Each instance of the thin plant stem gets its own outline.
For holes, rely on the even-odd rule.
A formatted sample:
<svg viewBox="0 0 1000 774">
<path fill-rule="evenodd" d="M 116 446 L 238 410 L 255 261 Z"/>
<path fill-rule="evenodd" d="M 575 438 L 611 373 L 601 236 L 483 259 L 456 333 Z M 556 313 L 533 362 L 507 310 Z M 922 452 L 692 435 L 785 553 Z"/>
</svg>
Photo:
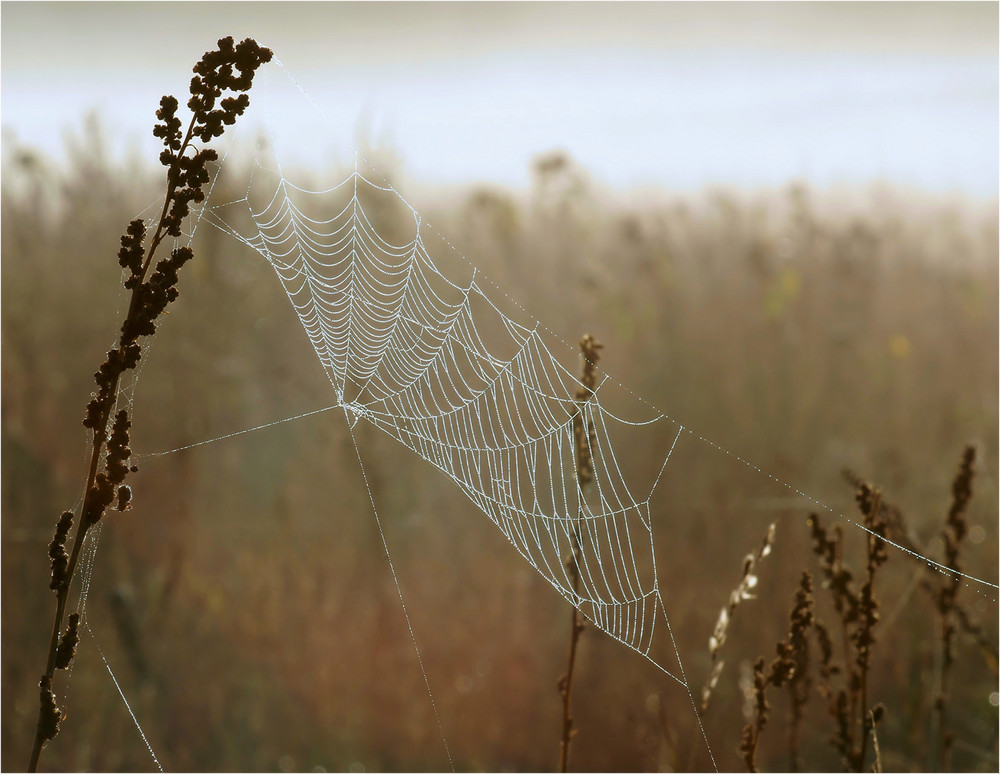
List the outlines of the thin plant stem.
<svg viewBox="0 0 1000 774">
<path fill-rule="evenodd" d="M 584 420 L 586 401 L 592 396 L 596 382 L 596 366 L 602 346 L 588 333 L 581 340 L 580 344 L 583 361 L 583 373 L 581 379 L 581 386 L 576 393 L 577 407 L 573 420 L 576 455 L 577 477 L 581 502 L 578 521 L 574 524 L 571 536 L 571 553 L 566 563 L 569 573 L 574 596 L 578 597 L 580 580 L 579 561 L 582 552 L 579 534 L 579 522 L 584 516 L 583 502 L 586 488 L 593 480 L 593 459 L 591 454 L 593 430 L 592 424 Z M 568 772 L 571 744 L 575 731 L 571 711 L 572 689 L 579 640 L 584 628 L 584 618 L 575 602 L 571 614 L 571 633 L 566 672 L 560 679 L 558 684 L 562 700 L 562 726 L 560 746 L 559 772 Z"/>
<path fill-rule="evenodd" d="M 575 733 L 571 711 L 572 686 L 579 640 L 585 627 L 583 616 L 575 605 L 571 612 L 571 633 L 566 672 L 560 682 L 560 690 L 563 702 L 562 733 L 560 744 L 559 772 L 567 772 L 572 739 Z M 568 563 L 574 594 L 579 592 L 579 571 L 577 561 L 580 552 L 578 530 L 575 526 L 572 537 L 573 543 L 573 551 Z"/>
<path fill-rule="evenodd" d="M 884 772 L 877 732 L 877 720 L 875 710 L 869 710 L 868 717 L 871 728 L 872 737 L 875 760 L 873 766 L 873 771 L 877 774 Z"/>
</svg>

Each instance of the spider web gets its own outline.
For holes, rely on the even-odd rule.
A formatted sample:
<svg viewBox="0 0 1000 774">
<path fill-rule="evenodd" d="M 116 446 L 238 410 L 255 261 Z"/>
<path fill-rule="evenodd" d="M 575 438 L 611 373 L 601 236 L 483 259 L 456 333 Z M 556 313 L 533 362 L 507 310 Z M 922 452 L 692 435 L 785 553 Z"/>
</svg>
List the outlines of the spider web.
<svg viewBox="0 0 1000 774">
<path fill-rule="evenodd" d="M 268 186 L 263 173 L 253 176 L 245 200 L 227 205 L 244 204 L 253 228 L 241 233 L 214 212 L 213 222 L 258 252 L 272 265 L 350 422 L 367 422 L 396 439 L 445 474 L 499 529 L 517 552 L 566 599 L 606 633 L 649 658 L 655 635 L 666 619 L 656 573 L 650 501 L 683 428 L 663 414 L 639 421 L 622 418 L 606 406 L 605 391 L 618 386 L 604 374 L 591 391 L 552 352 L 540 324 L 528 327 L 511 318 L 481 285 L 475 267 L 463 283 L 444 273 L 427 247 L 421 217 L 392 186 L 381 185 L 356 170 L 338 185 L 322 190 L 304 190 L 280 175 Z M 631 480 L 619 456 L 615 434 L 661 422 L 677 425 L 653 482 Z M 593 472 L 592 483 L 580 484 L 575 424 L 587 427 Z M 409 238 L 393 239 L 384 232 L 404 230 L 385 213 L 394 211 L 409 218 Z M 580 582 L 574 587 L 567 561 L 575 549 Z M 658 664 L 666 672 L 686 686 L 684 678 Z"/>
</svg>

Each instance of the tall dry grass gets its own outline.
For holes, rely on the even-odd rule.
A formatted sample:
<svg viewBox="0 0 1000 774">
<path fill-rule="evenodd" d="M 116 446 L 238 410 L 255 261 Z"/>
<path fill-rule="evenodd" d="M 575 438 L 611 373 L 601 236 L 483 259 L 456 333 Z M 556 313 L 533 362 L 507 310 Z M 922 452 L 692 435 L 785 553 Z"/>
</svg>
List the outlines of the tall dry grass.
<svg viewBox="0 0 1000 774">
<path fill-rule="evenodd" d="M 602 192 L 569 162 L 539 164 L 527 196 L 484 188 L 419 203 L 427 219 L 551 328 L 567 334 L 587 329 L 608 346 L 601 365 L 672 416 L 847 514 L 855 507 L 839 473 L 845 466 L 876 482 L 908 516 L 915 537 L 934 552 L 958 450 L 971 440 L 981 449 L 981 476 L 967 513 L 966 571 L 995 581 L 997 561 L 997 220 L 994 206 L 871 189 L 852 202 L 802 186 L 756 193 L 718 191 L 629 202 Z M 104 527 L 87 606 L 94 633 L 166 769 L 443 769 L 447 764 L 342 419 L 331 413 L 144 462 L 132 512 Z M 7 770 L 22 766 L 37 699 L 36 674 L 49 600 L 44 556 L 53 514 L 75 497 L 85 439 L 76 429 L 90 373 L 116 332 L 113 321 L 86 313 L 85 297 L 115 307 L 117 231 L 151 199 L 152 181 L 111 161 L 96 130 L 80 139 L 69 169 L 57 169 L 27 146 L 3 144 L 3 496 L 2 761 Z M 359 441 L 452 753 L 461 769 L 549 769 L 560 730 L 560 702 L 551 681 L 565 666 L 564 604 L 454 488 L 390 440 L 359 424 Z M 200 229 L 185 289 L 148 357 L 136 393 L 133 447 L 141 456 L 331 404 L 332 391 L 268 266 L 215 231 Z M 720 767 L 736 769 L 745 698 L 740 679 L 788 628 L 788 598 L 809 545 L 806 503 L 704 444 L 691 443 L 670 461 L 654 515 L 661 584 L 692 686 L 702 686 L 712 670 L 707 643 L 733 582 L 745 551 L 777 520 L 775 554 L 761 572 L 752 616 L 734 616 L 726 647 L 728 663 L 704 722 Z M 598 770 L 705 768 L 710 765 L 686 694 L 634 654 L 595 632 L 576 661 L 574 768 Z M 878 742 L 885 769 L 936 766 L 927 731 L 941 637 L 918 597 L 917 569 L 894 561 L 878 577 L 884 616 L 867 690 L 888 706 L 903 707 L 878 724 Z M 152 764 L 91 642 L 84 639 L 65 702 L 74 720 L 46 752 L 48 765 L 62 769 L 145 769 Z M 949 667 L 953 770 L 996 770 L 996 682 L 967 654 Z M 827 740 L 802 732 L 800 754 L 816 766 L 836 768 Z M 787 765 L 785 740 L 765 735 L 755 758 L 761 770 Z M 997 607 L 988 595 L 969 594 L 969 607 L 995 632 Z M 848 529 L 844 539 L 859 551 L 862 533 Z M 636 447 L 623 452 L 640 461 L 654 450 Z M 219 200 L 243 195 L 236 182 Z"/>
</svg>

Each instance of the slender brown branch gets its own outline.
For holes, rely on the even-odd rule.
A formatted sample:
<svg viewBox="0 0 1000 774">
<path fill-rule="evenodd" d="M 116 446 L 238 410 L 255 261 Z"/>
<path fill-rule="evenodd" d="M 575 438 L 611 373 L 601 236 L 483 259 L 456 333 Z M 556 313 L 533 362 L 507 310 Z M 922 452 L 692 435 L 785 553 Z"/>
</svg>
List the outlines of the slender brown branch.
<svg viewBox="0 0 1000 774">
<path fill-rule="evenodd" d="M 71 553 L 65 567 L 53 581 L 56 586 L 57 603 L 49 645 L 45 671 L 40 681 L 41 700 L 28 770 L 35 772 L 43 745 L 56 735 L 64 712 L 57 707 L 51 688 L 56 668 L 68 668 L 69 663 L 57 665 L 61 642 L 63 641 L 62 628 L 72 581 L 87 532 L 102 516 L 108 504 L 100 502 L 103 489 L 97 485 L 100 455 L 107 441 L 107 428 L 109 416 L 105 415 L 102 426 L 94 432 L 93 449 L 85 492 L 77 519 L 79 525 L 76 532 Z M 112 383 L 112 390 L 117 390 L 118 376 Z M 109 465 L 113 463 L 109 456 Z"/>
<path fill-rule="evenodd" d="M 839 696 L 837 708 L 839 749 L 844 753 L 850 770 L 859 772 L 864 770 L 870 733 L 868 680 L 875 637 L 874 631 L 879 618 L 879 605 L 874 592 L 874 584 L 879 567 L 887 561 L 886 545 L 884 540 L 886 525 L 882 517 L 881 498 L 880 492 L 863 483 L 859 488 L 856 497 L 867 533 L 866 563 L 864 581 L 855 598 L 855 610 L 850 633 L 850 643 L 853 647 L 853 663 L 849 664 L 848 678 L 849 709 Z"/>
<path fill-rule="evenodd" d="M 957 473 L 952 483 L 952 500 L 941 535 L 944 550 L 943 563 L 952 571 L 941 573 L 930 573 L 922 579 L 920 585 L 933 599 L 938 616 L 941 656 L 937 693 L 933 705 L 933 716 L 938 746 L 937 765 L 939 771 L 949 771 L 953 737 L 948 728 L 947 708 L 956 635 L 960 629 L 972 638 L 982 653 L 988 667 L 995 672 L 997 667 L 997 647 L 956 599 L 961 586 L 960 548 L 968 530 L 966 513 L 971 497 L 975 470 L 976 448 L 970 445 L 964 449 Z M 873 506 L 878 512 L 871 517 L 876 518 L 883 533 L 889 532 L 893 540 L 909 550 L 908 556 L 915 560 L 927 553 L 911 535 L 902 512 L 879 496 Z M 846 469 L 843 475 L 863 492 L 866 487 L 854 473 Z"/>
</svg>

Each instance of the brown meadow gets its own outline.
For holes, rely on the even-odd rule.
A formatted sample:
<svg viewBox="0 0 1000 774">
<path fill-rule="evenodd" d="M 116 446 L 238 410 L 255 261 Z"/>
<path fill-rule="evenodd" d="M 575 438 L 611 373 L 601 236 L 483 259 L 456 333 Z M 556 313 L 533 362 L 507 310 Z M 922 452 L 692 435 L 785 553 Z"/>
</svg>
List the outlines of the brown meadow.
<svg viewBox="0 0 1000 774">
<path fill-rule="evenodd" d="M 775 191 L 616 195 L 602 190 L 563 154 L 538 159 L 532 189 L 524 195 L 488 188 L 425 196 L 420 210 L 460 251 L 570 342 L 587 331 L 605 345 L 600 366 L 684 424 L 853 519 L 855 487 L 841 478 L 847 467 L 906 515 L 910 538 L 923 554 L 946 560 L 945 527 L 958 458 L 970 442 L 979 458 L 960 562 L 966 573 L 997 582 L 997 206 L 876 187 L 860 192 L 818 192 L 800 183 Z M 149 769 L 153 764 L 102 662 L 103 651 L 164 768 L 188 770 L 443 770 L 448 764 L 341 416 L 331 412 L 160 457 L 146 456 L 330 405 L 334 396 L 269 266 L 215 230 L 202 228 L 179 297 L 142 366 L 133 406 L 134 509 L 105 519 L 88 599 L 89 620 L 65 701 L 71 720 L 45 753 L 45 766 L 63 770 Z M 77 499 L 85 444 L 79 412 L 124 305 L 115 257 L 121 228 L 157 194 L 153 172 L 112 162 L 96 123 L 72 142 L 69 168 L 56 168 L 28 147 L 5 142 L 3 165 L 3 768 L 18 770 L 26 759 L 37 707 L 37 676 L 52 604 L 45 553 L 58 513 Z M 463 495 L 424 463 L 362 423 L 356 431 L 450 749 L 459 769 L 549 770 L 557 763 L 568 610 Z M 788 615 L 804 569 L 812 572 L 818 615 L 837 621 L 812 548 L 808 502 L 708 445 L 691 442 L 667 469 L 669 497 L 655 517 L 660 581 L 695 695 L 714 669 L 708 642 L 749 552 L 776 522 L 772 554 L 759 567 L 755 595 L 732 616 L 724 653 L 727 663 L 702 720 L 720 769 L 741 769 L 740 734 L 753 715 L 752 665 L 789 631 Z M 582 770 L 701 770 L 711 766 L 687 694 L 640 658 L 590 627 L 579 644 L 573 681 L 573 767 Z M 867 674 L 867 701 L 886 707 L 876 727 L 884 770 L 934 770 L 941 760 L 933 727 L 943 647 L 935 603 L 919 590 L 927 570 L 890 549 L 876 586 L 881 613 Z M 997 769 L 996 667 L 969 634 L 959 631 L 947 647 L 952 770 Z M 799 722 L 797 751 L 805 768 L 840 770 L 826 708 L 813 700 Z M 771 719 L 754 750 L 761 770 L 788 767 L 787 700 L 773 690 Z M 996 645 L 996 590 L 962 584 L 956 596 Z M 865 533 L 844 524 L 844 550 L 859 578 L 865 574 Z M 236 170 L 214 195 L 222 202 L 241 195 Z M 631 448 L 635 460 L 656 450 Z"/>
</svg>

